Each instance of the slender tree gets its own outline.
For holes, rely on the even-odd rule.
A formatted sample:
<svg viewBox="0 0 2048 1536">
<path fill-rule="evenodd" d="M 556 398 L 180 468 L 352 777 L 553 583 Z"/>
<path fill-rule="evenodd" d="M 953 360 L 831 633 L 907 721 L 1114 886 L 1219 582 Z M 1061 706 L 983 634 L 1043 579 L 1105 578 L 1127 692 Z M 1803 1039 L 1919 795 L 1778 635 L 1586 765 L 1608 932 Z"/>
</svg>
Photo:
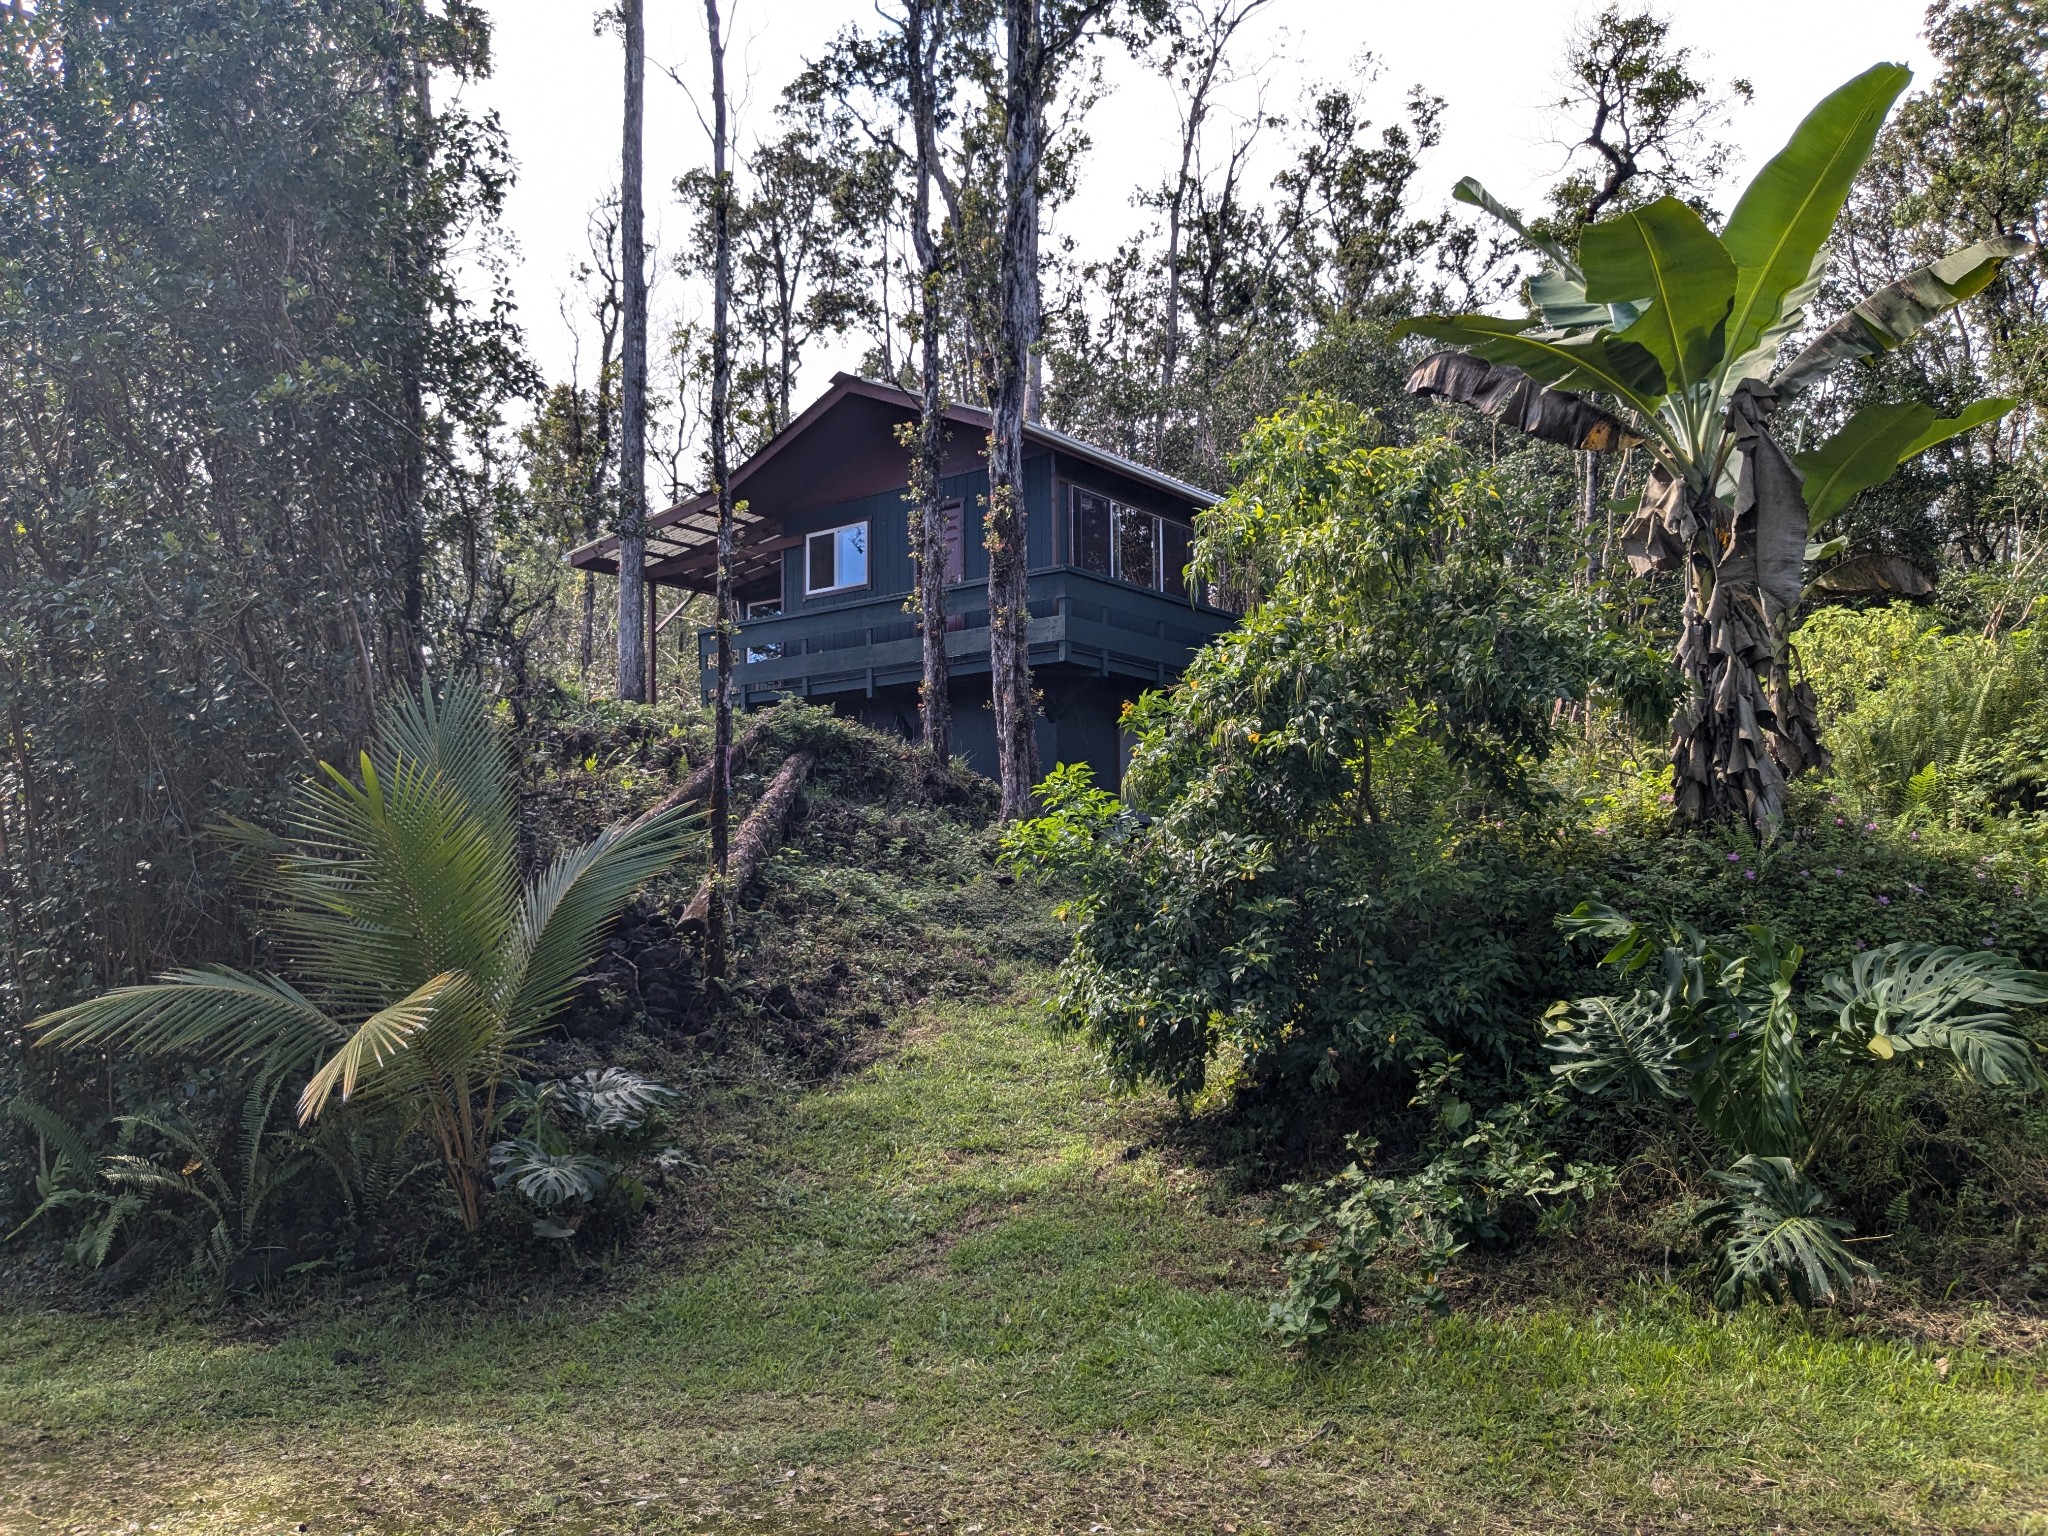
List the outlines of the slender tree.
<svg viewBox="0 0 2048 1536">
<path fill-rule="evenodd" d="M 707 911 L 704 970 L 708 978 L 726 975 L 731 895 L 728 882 L 732 718 L 733 610 L 732 573 L 734 513 L 728 462 L 731 369 L 729 327 L 732 292 L 732 185 L 728 162 L 729 137 L 724 66 L 725 59 L 718 0 L 705 0 L 711 72 L 712 187 L 710 205 L 713 245 L 712 369 L 709 424 L 711 472 L 717 499 L 717 564 L 716 568 L 714 742 L 710 795 L 711 900 Z"/>
<path fill-rule="evenodd" d="M 645 271 L 643 194 L 644 0 L 621 0 L 619 11 L 624 39 L 624 112 L 620 201 L 620 261 L 623 279 L 619 488 L 619 698 L 646 703 L 649 665 L 644 580 L 647 507 L 645 481 L 647 359 L 647 289 Z"/>
<path fill-rule="evenodd" d="M 946 512 L 940 487 L 945 449 L 941 348 L 947 236 L 957 231 L 958 193 L 947 178 L 939 143 L 941 92 L 939 62 L 946 48 L 947 0 L 907 0 L 902 25 L 905 54 L 905 76 L 913 137 L 912 242 L 919 264 L 920 411 L 912 453 L 912 538 L 918 569 L 917 604 L 922 623 L 921 729 L 926 751 L 941 765 L 951 757 L 950 668 L 945 646 L 947 553 Z M 933 182 L 938 184 L 950 212 L 941 232 L 934 234 L 931 223 Z"/>
<path fill-rule="evenodd" d="M 1158 411 L 1154 427 L 1153 459 L 1160 457 L 1170 416 L 1180 355 L 1185 216 L 1191 191 L 1199 198 L 1197 157 L 1217 86 L 1230 79 L 1224 63 L 1233 37 L 1248 18 L 1271 0 L 1182 0 L 1176 11 L 1173 43 L 1169 52 L 1169 71 L 1174 75 L 1182 123 L 1178 167 L 1165 198 L 1166 228 L 1165 275 Z"/>
<path fill-rule="evenodd" d="M 1028 815 L 1039 769 L 1029 651 L 1027 524 L 1023 478 L 1024 424 L 1043 316 L 1039 260 L 1039 198 L 1046 139 L 1046 109 L 1056 77 L 1097 21 L 1111 8 L 1112 0 L 1004 0 L 1003 149 L 1003 204 L 998 262 L 997 317 L 988 461 L 990 488 L 985 519 L 993 702 L 1002 816 L 1010 820 Z"/>
</svg>

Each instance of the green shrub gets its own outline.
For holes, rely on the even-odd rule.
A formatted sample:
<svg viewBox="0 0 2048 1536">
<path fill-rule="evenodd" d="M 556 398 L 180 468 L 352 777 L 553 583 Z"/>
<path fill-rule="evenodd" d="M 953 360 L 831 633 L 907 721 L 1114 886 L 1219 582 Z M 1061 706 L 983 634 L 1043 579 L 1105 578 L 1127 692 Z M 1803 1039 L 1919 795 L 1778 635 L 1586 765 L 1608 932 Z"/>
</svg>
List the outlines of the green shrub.
<svg viewBox="0 0 2048 1536">
<path fill-rule="evenodd" d="M 1808 620 L 1800 632 L 1800 652 L 1821 707 L 1836 789 L 1858 808 L 1931 820 L 1956 818 L 1969 823 L 2048 809 L 2048 657 L 2043 656 L 2037 604 L 2017 626 L 1990 633 L 1951 632 L 1935 615 L 1903 603 L 1870 610 L 1825 609 Z"/>
<path fill-rule="evenodd" d="M 1136 739 L 1124 807 L 1071 768 L 1054 773 L 1040 790 L 1046 816 L 1008 834 L 1008 857 L 1076 882 L 1059 1001 L 1066 1021 L 1098 1042 L 1122 1082 L 1158 1082 L 1185 1099 L 1201 1089 L 1218 1054 L 1233 1055 L 1291 1132 L 1336 1119 L 1345 1097 L 1401 1104 L 1418 1069 L 1456 1053 L 1506 1086 L 1534 1046 L 1533 1016 L 1570 961 L 1548 923 L 1569 890 L 1542 807 L 1550 794 L 1534 773 L 1552 744 L 1559 698 L 1582 698 L 1596 684 L 1654 717 L 1670 705 L 1670 669 L 1644 646 L 1617 638 L 1583 597 L 1564 591 L 1532 555 L 1529 521 L 1488 472 L 1448 443 L 1382 448 L 1367 417 L 1315 399 L 1259 425 L 1243 456 L 1239 488 L 1204 520 L 1197 573 L 1255 598 L 1246 619 L 1199 655 L 1176 690 L 1144 698 L 1125 720 Z"/>
<path fill-rule="evenodd" d="M 1441 1117 L 1444 1143 L 1418 1172 L 1396 1178 L 1371 1171 L 1379 1146 L 1373 1138 L 1352 1138 L 1353 1161 L 1328 1181 L 1284 1190 L 1294 1209 L 1266 1231 L 1267 1244 L 1283 1253 L 1283 1286 L 1269 1313 L 1269 1324 L 1290 1344 L 1326 1333 L 1345 1311 L 1367 1297 L 1375 1276 L 1430 1310 L 1447 1311 L 1442 1275 L 1469 1246 L 1533 1233 L 1554 1234 L 1569 1225 L 1578 1205 L 1612 1187 L 1613 1171 L 1601 1165 L 1566 1161 L 1545 1140 L 1543 1120 L 1560 1108 L 1553 1097 L 1539 1093 L 1496 1108 L 1475 1124 L 1468 1111 Z"/>
<path fill-rule="evenodd" d="M 1585 903 L 1563 921 L 1567 931 L 1611 946 L 1601 960 L 1631 990 L 1556 1004 L 1545 1019 L 1559 1077 L 1590 1095 L 1689 1104 L 1700 1123 L 1734 1163 L 1711 1175 L 1727 1194 L 1702 1214 L 1703 1231 L 1720 1248 L 1717 1299 L 1725 1307 L 1753 1292 L 1810 1303 L 1839 1296 L 1872 1268 L 1842 1245 L 1851 1223 L 1828 1213 L 1830 1201 L 1822 1185 L 1842 1149 L 1863 1134 L 1869 1080 L 1880 1069 L 1947 1070 L 1984 1089 L 2033 1096 L 2044 1085 L 2035 1047 L 2013 1015 L 2048 1002 L 2048 977 L 1995 952 L 1899 942 L 1874 949 L 1810 987 L 1800 977 L 1805 953 L 1762 924 L 1725 938 L 1709 938 L 1687 925 L 1652 930 L 1605 906 Z"/>
</svg>

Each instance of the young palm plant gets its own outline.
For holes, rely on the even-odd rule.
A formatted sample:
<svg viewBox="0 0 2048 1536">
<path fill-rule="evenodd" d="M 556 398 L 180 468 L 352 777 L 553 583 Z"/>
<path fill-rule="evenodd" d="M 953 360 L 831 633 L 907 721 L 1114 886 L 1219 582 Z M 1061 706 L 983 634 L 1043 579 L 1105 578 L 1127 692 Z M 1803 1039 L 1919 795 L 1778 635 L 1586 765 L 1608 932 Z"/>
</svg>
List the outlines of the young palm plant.
<svg viewBox="0 0 2048 1536">
<path fill-rule="evenodd" d="M 37 1020 L 38 1041 L 52 1046 L 258 1060 L 309 1074 L 296 1103 L 301 1123 L 311 1123 L 337 1097 L 389 1109 L 425 1131 L 436 1148 L 463 1224 L 475 1229 L 489 1183 L 488 1148 L 502 1088 L 570 995 L 616 913 L 645 882 L 681 858 L 694 840 L 690 814 L 679 807 L 613 826 L 524 883 L 521 878 L 512 762 L 485 697 L 473 687 L 452 684 L 438 701 L 429 688 L 389 705 L 353 779 L 328 765 L 299 789 L 288 834 L 279 837 L 239 821 L 229 825 L 267 910 L 266 934 L 283 964 L 283 976 L 216 967 L 175 972 L 151 984 L 121 988 Z"/>
<path fill-rule="evenodd" d="M 1718 236 L 1690 206 L 1669 196 L 1584 229 L 1576 256 L 1528 231 L 1520 219 L 1468 178 L 1456 194 L 1510 224 L 1550 262 L 1528 285 L 1536 316 L 1507 319 L 1478 314 L 1414 318 L 1402 329 L 1459 347 L 1427 357 L 1409 375 L 1409 391 L 1466 403 L 1544 440 L 1593 451 L 1644 447 L 1652 464 L 1623 541 L 1635 573 L 1681 569 L 1687 586 L 1676 659 L 1686 684 L 1672 721 L 1675 807 L 1690 822 L 1745 817 L 1761 837 L 1782 818 L 1786 777 L 1822 762 L 1812 695 L 1788 670 L 1810 534 L 1916 454 L 2007 412 L 2012 400 L 1982 399 L 1949 419 L 1920 402 L 1868 405 L 1810 451 L 1788 454 L 1771 435 L 1775 410 L 1843 363 L 1899 347 L 1938 315 L 1986 288 L 2004 262 L 2032 249 L 2018 236 L 2000 233 L 1909 274 L 1866 298 L 1780 367 L 1781 346 L 1803 326 L 1824 269 L 1826 240 L 1909 70 L 1886 63 L 1857 76 L 1820 103 L 1746 190 Z"/>
<path fill-rule="evenodd" d="M 1777 1298 L 1788 1292 L 1803 1305 L 1833 1297 L 1869 1271 L 1841 1242 L 1849 1223 L 1827 1213 L 1828 1197 L 1813 1177 L 1854 1128 L 1869 1073 L 1919 1054 L 1945 1058 L 1960 1076 L 1984 1086 L 2034 1093 L 2044 1085 L 2033 1043 L 2014 1023 L 2013 1010 L 2048 1004 L 2048 978 L 1996 953 L 1898 942 L 1860 955 L 1849 970 L 1829 973 L 1804 1000 L 1794 990 L 1803 952 L 1761 925 L 1745 928 L 1739 941 L 1708 939 L 1683 924 L 1658 935 L 1608 907 L 1586 902 L 1560 922 L 1568 933 L 1612 942 L 1602 962 L 1636 984 L 1633 992 L 1557 1003 L 1545 1020 L 1557 1074 L 1585 1092 L 1691 1103 L 1704 1128 L 1736 1159 L 1713 1177 L 1729 1194 L 1702 1213 L 1703 1231 L 1722 1248 L 1717 1301 L 1733 1306 L 1752 1290 Z M 1837 1070 L 1816 1071 L 1831 1056 Z"/>
</svg>

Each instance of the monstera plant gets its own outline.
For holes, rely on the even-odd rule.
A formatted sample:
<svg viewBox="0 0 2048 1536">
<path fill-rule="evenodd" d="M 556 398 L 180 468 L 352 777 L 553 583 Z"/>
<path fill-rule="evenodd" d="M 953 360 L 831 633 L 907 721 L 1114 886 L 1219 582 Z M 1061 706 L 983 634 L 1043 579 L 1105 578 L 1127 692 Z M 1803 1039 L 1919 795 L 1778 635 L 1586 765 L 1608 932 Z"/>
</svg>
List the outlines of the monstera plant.
<svg viewBox="0 0 2048 1536">
<path fill-rule="evenodd" d="M 2004 262 L 2032 249 L 2023 239 L 1999 233 L 1875 291 L 1779 367 L 1785 341 L 1802 331 L 1825 264 L 1825 243 L 1890 108 L 1911 77 L 1905 67 L 1883 63 L 1854 78 L 1820 103 L 1746 190 L 1718 236 L 1690 206 L 1669 196 L 1584 229 L 1576 256 L 1538 236 L 1470 179 L 1456 193 L 1517 229 L 1549 262 L 1528 286 L 1536 317 L 1506 319 L 1480 314 L 1414 318 L 1402 329 L 1456 346 L 1425 358 L 1408 377 L 1409 391 L 1466 403 L 1544 440 L 1593 451 L 1642 447 L 1651 464 L 1622 543 L 1635 572 L 1682 570 L 1686 594 L 1676 659 L 1686 684 L 1672 721 L 1675 807 L 1690 822 L 1745 817 L 1761 837 L 1781 819 L 1787 776 L 1823 763 L 1811 690 L 1791 679 L 1790 662 L 1810 535 L 1909 457 L 2009 411 L 2012 400 L 1984 399 L 1948 419 L 1918 401 L 1867 406 L 1806 452 L 1787 452 L 1773 436 L 1774 413 L 1841 364 L 1887 352 L 1990 283 Z"/>
</svg>

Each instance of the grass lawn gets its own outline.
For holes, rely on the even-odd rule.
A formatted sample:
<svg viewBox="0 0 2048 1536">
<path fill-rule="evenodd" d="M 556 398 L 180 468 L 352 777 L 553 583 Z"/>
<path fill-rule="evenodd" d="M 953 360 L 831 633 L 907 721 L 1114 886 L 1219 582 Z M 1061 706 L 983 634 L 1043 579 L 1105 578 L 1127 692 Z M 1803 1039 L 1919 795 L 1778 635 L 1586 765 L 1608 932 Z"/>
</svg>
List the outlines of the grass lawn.
<svg viewBox="0 0 2048 1536">
<path fill-rule="evenodd" d="M 1259 1214 L 1163 1150 L 1164 1105 L 1109 1098 L 1079 1047 L 1053 1038 L 1025 996 L 998 1007 L 931 1005 L 866 1067 L 766 1113 L 747 1154 L 717 1171 L 717 1236 L 671 1259 L 629 1259 L 611 1284 L 521 1299 L 322 1311 L 275 1331 L 169 1315 L 20 1313 L 0 1318 L 0 1531 L 616 1532 L 673 1531 L 1209 1532 L 2048 1531 L 2048 1398 L 2038 1364 L 1899 1344 L 1758 1311 L 1721 1323 L 1684 1295 L 1654 1291 L 1369 1327 L 1305 1357 L 1283 1353 L 1261 1329 L 1268 1276 L 1255 1239 Z"/>
</svg>

